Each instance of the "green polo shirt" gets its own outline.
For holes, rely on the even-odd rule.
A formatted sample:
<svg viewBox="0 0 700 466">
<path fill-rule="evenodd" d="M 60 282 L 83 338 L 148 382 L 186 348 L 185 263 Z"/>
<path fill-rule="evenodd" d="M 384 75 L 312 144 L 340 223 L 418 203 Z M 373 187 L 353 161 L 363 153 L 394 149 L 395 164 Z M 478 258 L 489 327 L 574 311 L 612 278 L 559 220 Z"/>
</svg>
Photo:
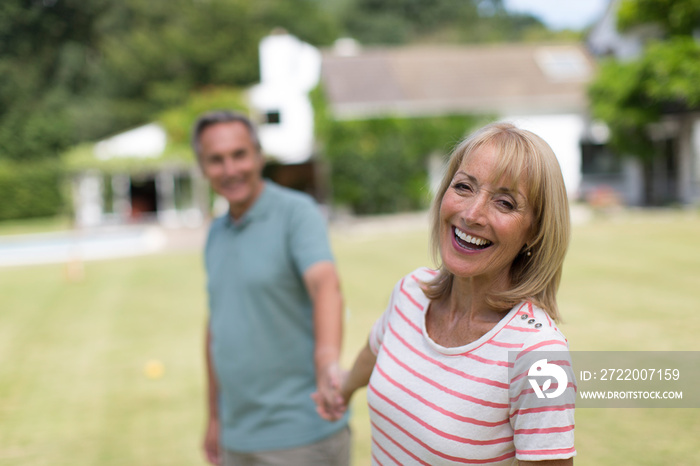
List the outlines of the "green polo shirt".
<svg viewBox="0 0 700 466">
<path fill-rule="evenodd" d="M 313 200 L 305 194 L 281 187 L 266 179 L 264 190 L 249 211 L 235 223 L 228 214 L 215 220 L 211 226 L 205 250 L 205 260 L 208 282 L 212 358 L 219 386 L 219 405 L 222 430 L 222 443 L 226 449 L 243 452 L 285 449 L 309 444 L 335 433 L 346 425 L 347 419 L 332 423 L 320 419 L 309 396 L 315 389 L 314 346 L 312 304 L 303 281 L 303 274 L 308 267 L 320 261 L 333 261 L 325 222 Z"/>
</svg>

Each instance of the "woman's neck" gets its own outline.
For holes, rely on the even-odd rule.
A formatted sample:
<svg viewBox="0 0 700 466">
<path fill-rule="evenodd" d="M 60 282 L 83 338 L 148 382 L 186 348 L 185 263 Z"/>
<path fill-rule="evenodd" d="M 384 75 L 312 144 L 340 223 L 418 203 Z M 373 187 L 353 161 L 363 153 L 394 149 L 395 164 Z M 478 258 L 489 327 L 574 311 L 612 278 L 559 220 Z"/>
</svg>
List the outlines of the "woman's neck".
<svg viewBox="0 0 700 466">
<path fill-rule="evenodd" d="M 494 290 L 485 286 L 472 279 L 459 279 L 455 276 L 450 294 L 441 300 L 431 302 L 426 319 L 426 330 L 434 342 L 446 347 L 459 347 L 474 342 L 490 331 L 509 311 L 499 310 L 490 307 L 487 297 Z"/>
<path fill-rule="evenodd" d="M 507 311 L 493 308 L 489 303 L 488 297 L 493 294 L 508 288 L 508 284 L 503 280 L 489 280 L 485 282 L 476 277 L 468 277 L 466 278 L 454 277 L 450 294 L 442 305 L 446 306 L 451 318 L 466 318 L 473 321 L 479 321 L 486 322 L 499 321 Z"/>
</svg>

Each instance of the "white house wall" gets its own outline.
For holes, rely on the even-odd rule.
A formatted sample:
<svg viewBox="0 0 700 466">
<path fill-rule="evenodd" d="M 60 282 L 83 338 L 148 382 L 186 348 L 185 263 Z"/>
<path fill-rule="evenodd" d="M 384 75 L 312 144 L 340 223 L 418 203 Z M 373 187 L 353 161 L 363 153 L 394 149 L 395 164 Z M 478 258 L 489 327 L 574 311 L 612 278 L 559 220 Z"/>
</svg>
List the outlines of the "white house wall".
<svg viewBox="0 0 700 466">
<path fill-rule="evenodd" d="M 103 191 L 102 178 L 100 173 L 89 173 L 85 172 L 73 180 L 73 197 L 75 210 L 76 222 L 80 227 L 92 227 L 100 224 L 103 218 L 103 213 L 104 209 L 103 202 Z"/>
<path fill-rule="evenodd" d="M 289 34 L 275 34 L 263 38 L 259 45 L 261 83 L 279 88 L 297 92 L 308 93 L 317 85 L 320 77 L 321 63 L 321 55 L 319 50 L 313 46 L 304 42 Z"/>
<path fill-rule="evenodd" d="M 689 183 L 688 193 L 689 197 L 688 201 L 696 204 L 700 202 L 700 116 L 697 116 L 694 120 L 692 125 L 691 146 L 691 150 L 689 163 L 691 176 Z"/>
<path fill-rule="evenodd" d="M 516 116 L 502 119 L 514 124 L 518 127 L 532 132 L 543 138 L 551 147 L 558 159 L 562 172 L 568 195 L 572 198 L 578 198 L 581 181 L 581 141 L 585 128 L 585 121 L 583 116 L 574 114 L 558 115 Z"/>
<path fill-rule="evenodd" d="M 271 156 L 280 162 L 286 164 L 302 163 L 309 159 L 312 154 L 314 145 L 313 133 L 314 129 L 313 110 L 307 94 L 287 92 L 278 88 L 263 85 L 259 85 L 252 89 L 250 96 L 252 105 L 261 113 L 272 111 L 279 112 L 280 124 L 261 124 L 257 127 L 264 154 Z"/>
<path fill-rule="evenodd" d="M 321 54 L 319 50 L 289 34 L 273 34 L 263 39 L 259 46 L 261 83 L 252 88 L 249 95 L 252 107 L 262 116 L 270 112 L 279 112 L 279 123 L 263 123 L 259 125 L 260 140 L 264 152 L 285 164 L 301 163 L 307 161 L 313 153 L 314 141 L 313 111 L 308 94 L 319 82 L 321 66 Z"/>
</svg>

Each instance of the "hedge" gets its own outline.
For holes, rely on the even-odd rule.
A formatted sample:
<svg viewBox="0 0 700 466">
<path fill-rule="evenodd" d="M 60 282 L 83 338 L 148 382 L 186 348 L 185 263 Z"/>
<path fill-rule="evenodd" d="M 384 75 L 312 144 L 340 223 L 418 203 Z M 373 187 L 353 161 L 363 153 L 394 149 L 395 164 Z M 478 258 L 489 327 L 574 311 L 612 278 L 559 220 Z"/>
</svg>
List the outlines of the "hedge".
<svg viewBox="0 0 700 466">
<path fill-rule="evenodd" d="M 314 112 L 315 133 L 319 152 L 330 167 L 330 180 L 332 188 L 332 202 L 337 206 L 349 207 L 356 214 L 390 213 L 423 209 L 428 206 L 431 198 L 428 176 L 428 161 L 434 153 L 446 159 L 451 150 L 469 133 L 481 125 L 493 120 L 492 115 L 460 115 L 425 117 L 416 117 L 391 116 L 361 120 L 336 120 L 326 99 L 323 87 L 319 86 L 310 93 Z"/>
<path fill-rule="evenodd" d="M 323 126 L 324 134 L 319 135 L 323 140 L 324 154 L 330 165 L 334 204 L 349 206 L 357 214 L 389 213 L 422 209 L 428 206 L 431 195 L 428 183 L 428 160 L 433 153 L 446 158 L 456 144 L 483 120 L 473 116 L 445 116 L 425 118 L 399 118 L 395 117 L 357 121 L 328 121 Z"/>
<path fill-rule="evenodd" d="M 0 164 L 0 198 L 5 202 L 0 202 L 0 220 L 18 219 L 55 216 L 67 212 L 67 202 L 63 187 L 64 173 L 59 163 L 55 162 L 38 162 L 29 164 L 7 163 Z"/>
</svg>

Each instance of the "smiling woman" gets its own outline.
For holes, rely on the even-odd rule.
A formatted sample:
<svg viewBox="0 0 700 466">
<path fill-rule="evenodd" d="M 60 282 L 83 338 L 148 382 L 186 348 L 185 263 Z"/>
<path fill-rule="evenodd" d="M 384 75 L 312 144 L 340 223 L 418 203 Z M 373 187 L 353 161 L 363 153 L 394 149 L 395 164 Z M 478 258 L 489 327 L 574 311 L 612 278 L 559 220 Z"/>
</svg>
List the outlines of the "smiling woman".
<svg viewBox="0 0 700 466">
<path fill-rule="evenodd" d="M 569 237 L 568 203 L 560 168 L 551 148 L 538 136 L 502 122 L 484 127 L 456 147 L 432 206 L 431 232 L 434 254 L 440 257 L 440 269 L 418 268 L 398 282 L 385 312 L 372 328 L 368 341 L 339 390 L 345 404 L 330 410 L 319 404 L 319 414 L 330 420 L 340 415 L 354 392 L 366 384 L 372 429 L 373 464 L 486 464 L 497 465 L 528 464 L 570 465 L 576 452 L 573 444 L 575 385 L 568 353 L 568 342 L 555 325 L 559 318 L 556 296 Z M 540 393 L 552 390 L 546 398 L 557 398 L 553 404 L 542 406 L 529 378 L 530 365 L 524 360 L 548 358 L 543 352 L 558 351 L 556 361 L 568 378 L 565 386 L 546 380 Z"/>
<path fill-rule="evenodd" d="M 527 249 L 527 244 L 531 239 L 533 210 L 524 193 L 523 180 L 492 179 L 498 157 L 497 148 L 492 145 L 484 145 L 475 150 L 469 158 L 463 161 L 442 198 L 439 215 L 439 239 L 440 253 L 445 269 L 458 276 L 469 277 L 479 281 L 472 286 L 482 289 L 481 282 L 492 289 L 497 284 L 506 290 L 510 284 L 510 266 L 516 256 Z"/>
<path fill-rule="evenodd" d="M 444 264 L 451 251 L 447 247 L 452 241 L 446 241 L 443 222 L 449 221 L 450 209 L 462 209 L 461 222 L 458 211 L 453 215 L 455 234 L 471 234 L 491 243 L 497 239 L 477 235 L 473 228 L 480 232 L 502 228 L 503 223 L 520 222 L 520 226 L 514 228 L 525 236 L 510 245 L 518 250 L 517 254 L 507 253 L 505 274 L 506 282 L 499 290 L 489 284 L 489 299 L 495 307 L 510 308 L 527 297 L 547 311 L 555 321 L 559 318 L 556 295 L 570 235 L 570 221 L 568 200 L 560 167 L 554 153 L 546 142 L 531 132 L 518 129 L 508 124 L 494 124 L 481 129 L 455 149 L 432 206 L 431 239 L 434 258 L 441 259 Z M 436 300 L 450 290 L 455 273 L 443 264 L 440 276 L 428 286 L 428 297 Z M 482 217 L 473 220 L 474 215 Z"/>
</svg>

